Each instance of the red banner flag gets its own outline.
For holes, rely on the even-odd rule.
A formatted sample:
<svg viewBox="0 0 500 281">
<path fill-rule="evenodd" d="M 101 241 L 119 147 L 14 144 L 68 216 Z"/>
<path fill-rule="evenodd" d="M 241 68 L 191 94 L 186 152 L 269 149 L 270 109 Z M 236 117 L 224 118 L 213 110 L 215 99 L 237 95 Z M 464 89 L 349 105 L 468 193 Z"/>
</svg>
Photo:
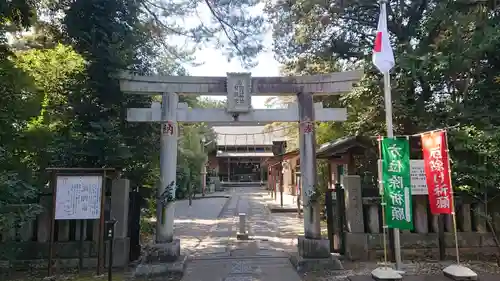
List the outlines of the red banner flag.
<svg viewBox="0 0 500 281">
<path fill-rule="evenodd" d="M 446 137 L 446 132 L 442 131 L 440 132 L 435 132 L 422 134 L 421 138 L 427 187 L 428 187 L 428 194 L 431 212 L 433 214 L 452 214 L 453 210 L 453 192 L 450 180 L 450 172 L 448 151 Z"/>
</svg>

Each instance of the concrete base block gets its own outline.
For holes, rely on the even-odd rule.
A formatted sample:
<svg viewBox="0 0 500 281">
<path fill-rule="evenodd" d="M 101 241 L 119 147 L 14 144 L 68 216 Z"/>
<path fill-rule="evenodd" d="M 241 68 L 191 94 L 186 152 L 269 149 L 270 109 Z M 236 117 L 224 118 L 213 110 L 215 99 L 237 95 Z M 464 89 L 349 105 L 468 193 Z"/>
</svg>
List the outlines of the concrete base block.
<svg viewBox="0 0 500 281">
<path fill-rule="evenodd" d="M 167 262 L 175 262 L 180 256 L 181 249 L 180 246 L 180 239 L 174 239 L 172 242 L 152 245 L 146 252 L 146 263 Z"/>
<path fill-rule="evenodd" d="M 313 239 L 307 238 L 303 236 L 298 236 L 298 252 L 301 257 L 306 258 L 310 258 L 314 259 L 319 258 L 329 258 L 331 257 L 329 241 L 328 239 Z"/>
<path fill-rule="evenodd" d="M 328 269 L 333 270 L 342 270 L 344 269 L 341 262 L 336 255 L 330 255 L 329 257 L 323 258 L 305 258 L 301 256 L 297 253 L 290 255 L 290 261 L 295 268 L 299 272 L 307 272 L 311 271 Z"/>
<path fill-rule="evenodd" d="M 443 274 L 447 277 L 453 280 L 459 281 L 478 280 L 478 276 L 475 272 L 468 268 L 460 265 L 451 265 L 443 269 Z"/>
<path fill-rule="evenodd" d="M 372 278 L 377 281 L 389 280 L 392 281 L 399 281 L 403 279 L 402 275 L 393 269 L 389 267 L 379 267 L 372 271 L 371 274 Z"/>
<path fill-rule="evenodd" d="M 147 278 L 161 276 L 178 275 L 182 275 L 185 269 L 187 257 L 185 256 L 179 256 L 175 262 L 165 262 L 161 263 L 159 262 L 153 263 L 139 264 L 136 268 L 133 275 L 134 278 L 142 277 L 142 278 L 146 277 Z"/>
<path fill-rule="evenodd" d="M 249 240 L 249 236 L 248 233 L 237 233 L 237 240 Z"/>
</svg>

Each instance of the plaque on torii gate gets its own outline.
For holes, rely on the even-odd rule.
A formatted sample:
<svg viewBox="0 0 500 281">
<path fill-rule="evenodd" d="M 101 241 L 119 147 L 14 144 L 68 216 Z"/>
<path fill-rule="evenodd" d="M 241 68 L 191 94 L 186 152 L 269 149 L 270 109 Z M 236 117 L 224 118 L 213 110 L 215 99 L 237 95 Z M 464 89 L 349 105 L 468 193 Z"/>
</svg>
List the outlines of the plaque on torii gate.
<svg viewBox="0 0 500 281">
<path fill-rule="evenodd" d="M 323 108 L 321 103 L 313 104 L 313 95 L 336 95 L 351 91 L 353 83 L 360 81 L 363 72 L 351 71 L 318 75 L 278 77 L 253 77 L 248 73 L 228 73 L 226 77 L 162 76 L 137 76 L 126 74 L 120 75 L 120 88 L 124 93 L 143 95 L 162 95 L 162 103 L 153 103 L 151 108 L 128 108 L 126 119 L 130 122 L 157 122 L 162 124 L 160 160 L 161 181 L 158 193 L 163 194 L 166 187 L 172 183 L 175 187 L 175 175 L 177 159 L 177 143 L 178 137 L 177 122 L 194 123 L 203 122 L 215 126 L 231 125 L 236 126 L 269 124 L 275 122 L 300 122 L 300 145 L 302 194 L 305 204 L 312 203 L 304 209 L 304 229 L 305 237 L 299 237 L 299 251 L 305 257 L 330 258 L 329 243 L 321 240 L 320 225 L 320 206 L 311 200 L 316 183 L 315 144 L 313 121 L 346 121 L 348 112 L 343 108 Z M 157 206 L 157 231 L 156 244 L 161 245 L 172 245 L 166 251 L 170 256 L 180 255 L 180 242 L 173 238 L 174 202 L 165 207 Z M 204 95 L 227 96 L 227 107 L 222 109 L 189 108 L 187 104 L 178 102 L 178 94 L 189 95 Z M 252 109 L 251 104 L 251 96 L 289 96 L 297 94 L 297 103 L 289 104 L 287 108 L 273 109 Z M 325 250 L 313 253 L 306 250 L 324 248 Z"/>
<path fill-rule="evenodd" d="M 226 112 L 233 114 L 244 113 L 248 113 L 251 109 L 251 78 L 250 73 L 227 73 L 227 95 Z"/>
</svg>

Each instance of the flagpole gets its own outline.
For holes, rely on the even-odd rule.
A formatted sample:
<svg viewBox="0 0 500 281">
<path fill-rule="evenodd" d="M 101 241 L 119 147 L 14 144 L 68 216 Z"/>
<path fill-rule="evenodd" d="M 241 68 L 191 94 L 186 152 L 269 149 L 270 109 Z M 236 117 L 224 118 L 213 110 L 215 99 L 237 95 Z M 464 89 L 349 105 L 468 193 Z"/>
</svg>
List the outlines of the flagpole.
<svg viewBox="0 0 500 281">
<path fill-rule="evenodd" d="M 457 224 L 455 206 L 454 192 L 453 189 L 451 173 L 451 163 L 449 155 L 448 135 L 446 129 L 444 132 L 444 136 L 446 147 L 446 152 L 448 156 L 448 177 L 450 185 L 451 200 L 450 201 L 451 205 L 453 228 L 455 242 L 455 246 L 456 256 L 457 265 L 460 265 L 460 255 L 458 243 Z"/>
<path fill-rule="evenodd" d="M 388 71 L 384 73 L 384 94 L 385 108 L 385 112 L 387 131 L 387 135 L 390 139 L 394 137 L 394 133 L 392 111 L 392 102 L 390 80 L 390 75 Z M 396 264 L 396 270 L 402 270 L 401 246 L 400 245 L 400 231 L 398 228 L 394 228 L 393 230 L 395 258 Z"/>
<path fill-rule="evenodd" d="M 390 70 L 395 66 L 395 61 L 390 42 L 388 29 L 387 28 L 387 17 L 386 6 L 387 0 L 379 0 L 380 8 L 380 14 L 377 27 L 377 33 L 375 39 L 372 59 L 374 64 L 379 71 L 383 73 L 385 110 L 387 133 L 387 138 L 394 138 L 392 112 L 392 105 L 390 79 Z M 393 231 L 394 253 L 396 264 L 396 270 L 386 266 L 382 267 L 379 267 L 372 271 L 372 277 L 376 280 L 401 280 L 402 267 L 400 237 L 400 230 L 394 227 Z"/>
<path fill-rule="evenodd" d="M 383 238 L 384 260 L 384 266 L 388 266 L 387 257 L 387 227 L 385 213 L 386 204 L 385 202 L 383 190 L 382 169 L 382 164 L 378 165 L 379 179 L 378 181 L 379 185 L 379 192 L 381 196 L 382 214 L 382 223 L 383 235 L 382 240 Z M 379 161 L 382 161 L 381 142 L 381 138 L 379 135 L 378 140 Z"/>
</svg>

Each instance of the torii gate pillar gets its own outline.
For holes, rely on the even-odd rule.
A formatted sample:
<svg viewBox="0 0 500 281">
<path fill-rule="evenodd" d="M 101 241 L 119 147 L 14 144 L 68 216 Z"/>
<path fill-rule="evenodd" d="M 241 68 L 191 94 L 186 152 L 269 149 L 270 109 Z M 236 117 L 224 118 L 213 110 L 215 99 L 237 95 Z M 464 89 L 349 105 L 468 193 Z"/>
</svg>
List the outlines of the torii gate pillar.
<svg viewBox="0 0 500 281">
<path fill-rule="evenodd" d="M 157 189 L 158 197 L 170 186 L 170 196 L 175 199 L 176 185 L 177 149 L 178 141 L 178 128 L 176 115 L 177 113 L 177 106 L 179 101 L 177 93 L 164 93 L 162 96 L 161 111 L 161 119 L 167 122 L 161 124 L 160 149 L 160 187 Z M 157 211 L 156 238 L 155 240 L 157 244 L 174 243 L 174 247 L 173 252 L 176 256 L 180 256 L 180 243 L 178 240 L 174 241 L 174 228 L 175 206 L 175 201 L 171 201 L 164 205 L 157 203 Z"/>
<path fill-rule="evenodd" d="M 305 238 L 316 239 L 321 239 L 320 216 L 320 208 L 319 203 L 314 200 L 314 193 L 316 189 L 317 182 L 316 163 L 315 140 L 315 136 L 314 125 L 311 120 L 315 120 L 314 115 L 313 97 L 311 93 L 298 93 L 297 98 L 299 105 L 299 114 L 300 126 L 299 141 L 300 157 L 301 163 L 300 167 L 302 186 L 302 191 L 301 191 L 304 207 L 303 206 L 304 230 Z"/>
<path fill-rule="evenodd" d="M 165 77 L 157 76 L 148 77 L 142 76 L 124 75 L 120 76 L 120 89 L 127 93 L 146 95 L 156 95 L 163 92 L 161 109 L 156 102 L 151 108 L 128 108 L 127 120 L 133 122 L 161 122 L 161 181 L 158 190 L 159 197 L 163 197 L 168 186 L 172 186 L 171 195 L 175 197 L 175 186 L 178 133 L 177 122 L 193 123 L 206 122 L 214 125 L 233 124 L 246 125 L 267 124 L 275 122 L 300 122 L 300 145 L 302 194 L 304 199 L 304 224 L 305 236 L 298 237 L 298 246 L 299 258 L 296 262 L 297 266 L 304 267 L 307 260 L 316 264 L 323 258 L 325 267 L 332 265 L 328 239 L 321 239 L 320 228 L 320 208 L 315 193 L 317 181 L 316 177 L 314 121 L 346 121 L 348 112 L 343 108 L 323 108 L 321 104 L 313 104 L 312 93 L 327 95 L 344 93 L 351 90 L 352 84 L 359 81 L 363 73 L 356 71 L 307 76 L 287 77 L 251 77 L 250 73 L 228 73 L 228 77 L 198 77 L 176 76 Z M 148 255 L 154 257 L 152 261 L 172 261 L 180 257 L 180 241 L 173 238 L 174 202 L 169 202 L 165 208 L 159 204 L 157 211 L 157 230 L 156 243 L 153 247 L 157 253 Z M 228 97 L 227 109 L 210 109 L 188 108 L 187 104 L 178 104 L 178 94 L 204 95 L 223 95 Z M 251 96 L 288 95 L 296 92 L 299 102 L 280 109 L 251 109 Z M 147 267 L 141 268 L 137 267 L 135 275 L 142 275 L 137 271 L 148 271 Z M 333 260 L 336 270 L 341 266 L 338 260 Z M 163 272 L 163 268 L 150 271 Z"/>
</svg>

